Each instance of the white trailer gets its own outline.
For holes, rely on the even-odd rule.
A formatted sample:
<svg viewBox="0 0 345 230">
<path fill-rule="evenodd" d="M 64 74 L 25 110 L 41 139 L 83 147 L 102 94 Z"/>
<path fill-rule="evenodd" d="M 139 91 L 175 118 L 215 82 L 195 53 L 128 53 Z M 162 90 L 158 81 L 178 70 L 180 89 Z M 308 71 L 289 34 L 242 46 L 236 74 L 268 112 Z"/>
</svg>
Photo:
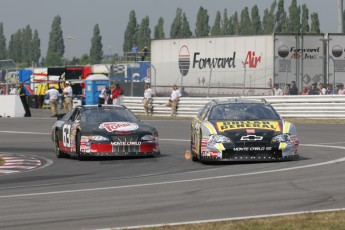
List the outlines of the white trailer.
<svg viewBox="0 0 345 230">
<path fill-rule="evenodd" d="M 175 84 L 182 86 L 183 92 L 191 96 L 213 96 L 236 95 L 267 95 L 271 94 L 271 90 L 270 86 L 273 81 L 274 73 L 274 36 L 271 35 L 267 36 L 246 36 L 212 37 L 180 39 L 173 39 L 153 40 L 151 43 L 151 62 L 156 74 L 151 79 L 152 85 L 156 88 L 157 94 L 169 94 L 172 85 Z"/>
</svg>

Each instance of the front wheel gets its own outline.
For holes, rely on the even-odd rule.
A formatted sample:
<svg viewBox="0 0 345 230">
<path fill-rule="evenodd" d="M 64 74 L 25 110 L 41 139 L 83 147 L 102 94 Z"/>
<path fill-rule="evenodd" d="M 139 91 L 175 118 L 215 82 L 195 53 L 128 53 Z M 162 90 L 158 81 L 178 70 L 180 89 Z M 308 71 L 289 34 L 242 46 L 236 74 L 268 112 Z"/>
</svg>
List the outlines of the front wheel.
<svg viewBox="0 0 345 230">
<path fill-rule="evenodd" d="M 64 152 L 60 151 L 59 140 L 58 135 L 55 131 L 55 142 L 54 140 L 55 144 L 55 154 L 57 158 L 64 158 L 66 156 Z"/>
<path fill-rule="evenodd" d="M 85 159 L 85 156 L 82 156 L 80 150 L 80 146 L 81 136 L 80 132 L 78 132 L 76 138 L 76 154 L 77 160 L 81 161 Z"/>
</svg>

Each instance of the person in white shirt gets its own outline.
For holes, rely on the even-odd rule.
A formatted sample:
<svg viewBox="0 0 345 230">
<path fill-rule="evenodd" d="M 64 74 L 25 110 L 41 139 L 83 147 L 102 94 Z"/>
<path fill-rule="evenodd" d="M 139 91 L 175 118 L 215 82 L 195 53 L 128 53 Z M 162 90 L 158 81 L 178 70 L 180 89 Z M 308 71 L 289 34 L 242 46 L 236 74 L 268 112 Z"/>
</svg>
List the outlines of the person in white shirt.
<svg viewBox="0 0 345 230">
<path fill-rule="evenodd" d="M 65 109 L 68 111 L 72 110 L 73 107 L 72 104 L 73 91 L 71 85 L 70 86 L 71 82 L 69 81 L 67 81 L 65 82 L 66 86 L 63 91 L 63 93 L 65 97 Z"/>
<path fill-rule="evenodd" d="M 181 96 L 182 96 L 182 95 L 177 86 L 178 85 L 173 85 L 173 89 L 170 97 L 171 105 L 171 116 L 176 116 L 177 114 L 177 106 Z"/>
<path fill-rule="evenodd" d="M 150 85 L 149 83 L 145 83 L 144 88 L 145 89 L 144 93 L 144 97 L 142 101 L 143 102 L 143 106 L 145 111 L 145 115 L 148 116 L 152 116 L 153 114 L 153 104 L 152 106 L 154 93 L 153 91 L 150 87 Z"/>
<path fill-rule="evenodd" d="M 109 86 L 105 86 L 102 90 L 99 96 L 98 100 L 98 104 L 109 104 L 107 103 L 109 95 L 108 93 L 109 91 Z"/>
<path fill-rule="evenodd" d="M 275 83 L 277 84 L 274 84 L 274 88 L 272 89 L 274 94 L 274 96 L 283 96 L 283 92 L 281 88 L 279 88 L 279 84 Z"/>
<path fill-rule="evenodd" d="M 57 104 L 58 106 L 59 91 L 54 87 L 56 86 L 51 86 L 49 90 L 47 90 L 45 94 L 46 96 L 49 100 L 49 102 L 52 114 L 52 117 L 56 117 L 58 115 L 58 111 Z"/>
<path fill-rule="evenodd" d="M 327 93 L 326 92 L 326 88 L 325 88 L 323 83 L 319 83 L 320 95 L 326 95 Z"/>
<path fill-rule="evenodd" d="M 9 95 L 17 95 L 17 89 L 14 85 L 10 85 Z"/>
</svg>

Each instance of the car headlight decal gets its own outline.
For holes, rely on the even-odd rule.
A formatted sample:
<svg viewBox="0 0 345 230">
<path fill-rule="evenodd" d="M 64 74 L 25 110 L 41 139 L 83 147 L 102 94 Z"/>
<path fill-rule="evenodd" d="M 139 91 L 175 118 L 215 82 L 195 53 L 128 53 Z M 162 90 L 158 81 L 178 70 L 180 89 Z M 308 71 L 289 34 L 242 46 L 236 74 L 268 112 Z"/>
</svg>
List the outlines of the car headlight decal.
<svg viewBox="0 0 345 230">
<path fill-rule="evenodd" d="M 94 141 L 108 141 L 110 140 L 106 137 L 99 135 L 90 136 L 92 135 L 88 136 L 88 139 Z"/>
<path fill-rule="evenodd" d="M 213 134 L 215 135 L 211 135 L 208 141 L 208 142 L 213 144 L 220 143 L 230 143 L 232 142 L 231 139 L 225 136 L 217 134 Z"/>
<path fill-rule="evenodd" d="M 280 142 L 286 143 L 290 143 L 291 141 L 290 135 L 288 134 L 280 134 L 272 138 L 272 142 L 275 143 L 282 143 Z"/>
<path fill-rule="evenodd" d="M 156 136 L 152 135 L 146 135 L 142 137 L 139 139 L 142 141 L 156 141 L 158 138 Z"/>
</svg>

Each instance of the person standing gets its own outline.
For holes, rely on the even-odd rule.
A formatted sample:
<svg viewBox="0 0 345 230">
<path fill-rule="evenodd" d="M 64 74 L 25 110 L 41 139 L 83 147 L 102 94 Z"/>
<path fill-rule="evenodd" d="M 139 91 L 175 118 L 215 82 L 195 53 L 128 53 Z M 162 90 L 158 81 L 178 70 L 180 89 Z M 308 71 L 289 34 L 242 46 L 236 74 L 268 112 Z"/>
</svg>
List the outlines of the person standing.
<svg viewBox="0 0 345 230">
<path fill-rule="evenodd" d="M 107 104 L 107 99 L 109 95 L 108 96 L 109 87 L 107 86 L 105 86 L 102 90 L 99 96 L 98 100 L 98 104 Z"/>
<path fill-rule="evenodd" d="M 283 92 L 281 88 L 280 89 L 279 84 L 275 83 L 273 89 L 272 88 L 274 96 L 283 96 Z"/>
<path fill-rule="evenodd" d="M 325 91 L 327 91 L 326 88 L 325 88 L 323 83 L 319 83 L 320 95 L 326 95 L 327 92 Z"/>
<path fill-rule="evenodd" d="M 331 84 L 327 84 L 326 95 L 333 95 L 334 91 L 333 93 L 333 85 Z"/>
<path fill-rule="evenodd" d="M 65 98 L 64 100 L 65 102 L 65 109 L 68 111 L 72 110 L 73 107 L 72 104 L 73 91 L 71 86 L 71 82 L 70 81 L 66 81 L 65 84 L 66 86 L 63 91 L 63 94 Z"/>
<path fill-rule="evenodd" d="M 343 83 L 341 83 L 337 85 L 338 89 L 337 94 L 340 95 L 345 95 L 345 91 Z"/>
<path fill-rule="evenodd" d="M 171 105 L 171 116 L 176 116 L 177 114 L 177 109 L 178 103 L 180 99 L 180 98 L 182 95 L 178 88 L 176 84 L 174 86 L 173 84 L 173 89 L 170 97 Z"/>
<path fill-rule="evenodd" d="M 10 85 L 9 95 L 17 95 L 17 87 L 16 89 L 15 85 Z"/>
<path fill-rule="evenodd" d="M 122 101 L 122 99 L 124 92 L 122 88 L 123 87 L 120 87 L 119 83 L 116 83 L 115 86 L 112 91 L 112 95 L 113 105 L 121 105 Z"/>
<path fill-rule="evenodd" d="M 145 61 L 146 56 L 147 56 L 149 51 L 146 45 L 142 50 L 143 54 L 142 53 L 141 61 Z"/>
<path fill-rule="evenodd" d="M 139 51 L 137 45 L 135 44 L 134 43 L 131 50 L 133 57 L 134 61 L 137 62 L 138 52 Z"/>
<path fill-rule="evenodd" d="M 151 90 L 150 85 L 149 83 L 145 83 L 144 88 L 145 89 L 144 93 L 144 97 L 142 101 L 143 102 L 143 106 L 145 111 L 145 115 L 148 116 L 152 116 L 153 112 L 153 104 L 152 106 L 153 98 L 154 94 L 152 88 Z"/>
<path fill-rule="evenodd" d="M 320 95 L 320 90 L 321 89 L 317 88 L 317 83 L 315 82 L 313 83 L 312 84 L 312 88 L 308 91 L 308 95 Z"/>
<path fill-rule="evenodd" d="M 21 100 L 25 111 L 25 115 L 23 116 L 27 117 L 31 117 L 31 113 L 29 108 L 27 100 L 27 96 L 25 88 L 23 84 L 21 84 L 17 92 L 20 97 Z"/>
<path fill-rule="evenodd" d="M 298 89 L 296 85 L 296 82 L 294 81 L 292 81 L 290 86 L 289 93 L 291 95 L 298 95 Z"/>
<path fill-rule="evenodd" d="M 51 86 L 49 90 L 47 90 L 45 94 L 47 99 L 49 99 L 49 103 L 52 114 L 52 117 L 56 117 L 58 114 L 58 107 L 59 91 L 54 87 L 56 86 Z"/>
</svg>

